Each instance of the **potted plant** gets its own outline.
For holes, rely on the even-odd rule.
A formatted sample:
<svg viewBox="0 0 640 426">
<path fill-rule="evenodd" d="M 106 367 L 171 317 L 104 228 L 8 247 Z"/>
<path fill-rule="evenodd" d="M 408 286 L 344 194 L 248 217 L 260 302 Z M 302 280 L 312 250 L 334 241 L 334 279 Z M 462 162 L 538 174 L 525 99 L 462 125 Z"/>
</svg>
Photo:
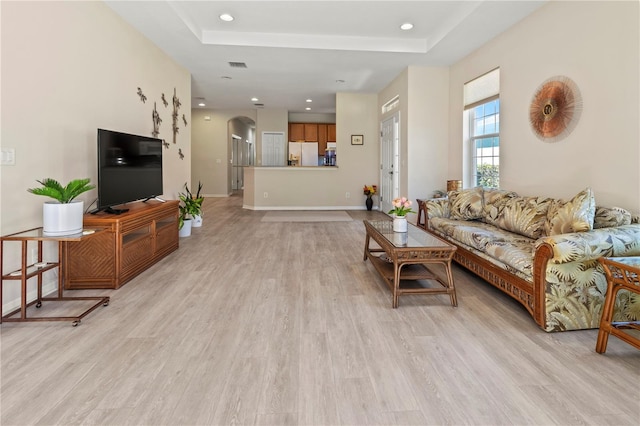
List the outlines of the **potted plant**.
<svg viewBox="0 0 640 426">
<path fill-rule="evenodd" d="M 179 236 L 186 237 L 191 235 L 191 229 L 193 225 L 193 218 L 201 214 L 202 198 L 193 197 L 185 183 L 186 193 L 179 193 L 178 195 L 180 200 L 179 211 Z"/>
<path fill-rule="evenodd" d="M 392 209 L 387 213 L 393 215 L 393 232 L 407 232 L 408 226 L 406 216 L 409 213 L 415 213 L 411 208 L 412 202 L 405 197 L 401 197 L 399 198 L 395 198 L 392 202 L 393 209 Z"/>
<path fill-rule="evenodd" d="M 372 196 L 376 194 L 377 190 L 377 185 L 365 185 L 363 189 L 363 194 L 367 197 L 365 203 L 367 210 L 370 211 L 372 210 L 373 204 Z"/>
<path fill-rule="evenodd" d="M 76 234 L 82 232 L 83 225 L 84 203 L 82 200 L 74 200 L 81 194 L 87 191 L 94 189 L 95 185 L 90 184 L 90 178 L 71 180 L 65 187 L 54 179 L 49 178 L 36 181 L 43 186 L 36 188 L 29 188 L 28 192 L 38 195 L 46 196 L 54 199 L 56 201 L 48 201 L 43 204 L 43 231 L 44 235 L 53 236 L 59 236 Z"/>
<path fill-rule="evenodd" d="M 192 227 L 202 227 L 202 204 L 204 200 L 204 196 L 201 196 L 201 192 L 203 185 L 199 180 L 197 192 L 195 196 L 191 193 L 186 183 L 185 182 L 185 186 L 186 196 L 194 201 L 195 206 L 197 209 L 197 213 L 195 213 L 191 216 L 192 222 Z"/>
</svg>

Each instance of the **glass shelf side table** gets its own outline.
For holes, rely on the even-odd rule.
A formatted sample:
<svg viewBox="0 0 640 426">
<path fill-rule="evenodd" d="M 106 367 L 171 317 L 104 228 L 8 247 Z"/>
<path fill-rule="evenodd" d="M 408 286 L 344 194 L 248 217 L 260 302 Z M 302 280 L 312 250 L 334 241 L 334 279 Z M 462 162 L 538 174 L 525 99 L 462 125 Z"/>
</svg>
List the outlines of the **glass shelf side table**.
<svg viewBox="0 0 640 426">
<path fill-rule="evenodd" d="M 21 281 L 21 307 L 6 314 L 0 315 L 0 322 L 55 321 L 71 321 L 73 326 L 79 325 L 82 318 L 100 306 L 108 306 L 111 297 L 105 296 L 66 297 L 63 293 L 63 273 L 61 266 L 67 243 L 93 237 L 98 234 L 105 231 L 105 228 L 85 228 L 81 233 L 63 236 L 46 236 L 41 227 L 24 231 L 0 237 L 0 310 L 2 306 L 3 292 L 5 281 Z M 96 301 L 91 306 L 78 315 L 58 316 L 28 316 L 28 308 L 34 304 L 37 309 L 41 308 L 44 302 L 67 302 L 69 301 Z M 3 254 L 6 243 L 19 243 L 21 247 L 21 268 L 7 273 L 4 270 L 4 259 Z M 58 268 L 57 287 L 57 296 L 42 296 L 43 273 Z M 58 245 L 58 260 L 53 262 L 43 261 L 43 242 L 52 242 Z M 28 281 L 34 277 L 37 281 L 37 295 L 35 300 L 28 301 Z M 37 249 L 37 262 L 29 264 L 28 257 L 29 242 L 35 242 Z"/>
</svg>

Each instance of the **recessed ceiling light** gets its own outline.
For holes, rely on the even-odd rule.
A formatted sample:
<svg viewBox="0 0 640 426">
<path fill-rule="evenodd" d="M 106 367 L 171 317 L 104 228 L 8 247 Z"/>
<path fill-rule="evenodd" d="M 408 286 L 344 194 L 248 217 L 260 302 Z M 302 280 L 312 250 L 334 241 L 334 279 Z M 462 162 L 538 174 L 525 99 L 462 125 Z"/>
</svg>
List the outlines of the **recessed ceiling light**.
<svg viewBox="0 0 640 426">
<path fill-rule="evenodd" d="M 219 19 L 226 22 L 230 22 L 234 20 L 234 17 L 231 15 L 227 13 L 226 13 L 219 15 Z"/>
<path fill-rule="evenodd" d="M 198 106 L 203 107 L 205 106 L 205 103 L 199 103 Z"/>
<path fill-rule="evenodd" d="M 399 27 L 403 30 L 409 30 L 413 28 L 413 24 L 409 23 L 404 23 Z"/>
<path fill-rule="evenodd" d="M 312 109 L 310 107 L 306 107 L 306 108 L 304 109 L 308 111 Z"/>
<path fill-rule="evenodd" d="M 251 98 L 252 103 L 253 102 L 256 102 L 260 100 L 256 97 L 255 97 Z"/>
<path fill-rule="evenodd" d="M 306 99 L 307 104 L 308 103 L 311 103 L 312 101 L 312 99 Z"/>
</svg>

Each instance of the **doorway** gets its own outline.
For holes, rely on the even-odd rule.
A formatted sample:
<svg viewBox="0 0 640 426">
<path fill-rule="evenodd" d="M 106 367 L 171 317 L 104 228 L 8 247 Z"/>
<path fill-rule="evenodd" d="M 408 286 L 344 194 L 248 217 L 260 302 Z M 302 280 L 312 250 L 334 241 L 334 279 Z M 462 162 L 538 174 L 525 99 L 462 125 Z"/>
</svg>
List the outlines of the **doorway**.
<svg viewBox="0 0 640 426">
<path fill-rule="evenodd" d="M 244 167 L 255 165 L 255 121 L 248 117 L 238 116 L 228 121 L 228 132 L 230 156 L 228 175 L 232 192 L 242 190 L 244 186 Z"/>
<path fill-rule="evenodd" d="M 399 112 L 398 112 L 381 122 L 381 148 L 380 187 L 379 196 L 381 212 L 387 212 L 393 208 L 391 204 L 393 199 L 399 197 L 399 183 L 400 177 L 399 160 L 399 125 L 400 119 Z"/>
</svg>

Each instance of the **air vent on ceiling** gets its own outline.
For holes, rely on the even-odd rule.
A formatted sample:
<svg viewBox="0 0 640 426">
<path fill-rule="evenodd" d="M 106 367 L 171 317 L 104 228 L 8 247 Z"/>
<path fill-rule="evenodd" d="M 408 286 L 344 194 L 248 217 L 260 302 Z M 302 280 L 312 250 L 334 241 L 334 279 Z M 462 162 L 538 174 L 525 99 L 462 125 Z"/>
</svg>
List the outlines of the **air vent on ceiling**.
<svg viewBox="0 0 640 426">
<path fill-rule="evenodd" d="M 229 66 L 233 68 L 247 68 L 247 67 L 246 63 L 242 62 L 228 62 Z"/>
<path fill-rule="evenodd" d="M 264 108 L 264 104 L 262 103 L 254 103 L 254 106 L 258 108 Z"/>
</svg>

